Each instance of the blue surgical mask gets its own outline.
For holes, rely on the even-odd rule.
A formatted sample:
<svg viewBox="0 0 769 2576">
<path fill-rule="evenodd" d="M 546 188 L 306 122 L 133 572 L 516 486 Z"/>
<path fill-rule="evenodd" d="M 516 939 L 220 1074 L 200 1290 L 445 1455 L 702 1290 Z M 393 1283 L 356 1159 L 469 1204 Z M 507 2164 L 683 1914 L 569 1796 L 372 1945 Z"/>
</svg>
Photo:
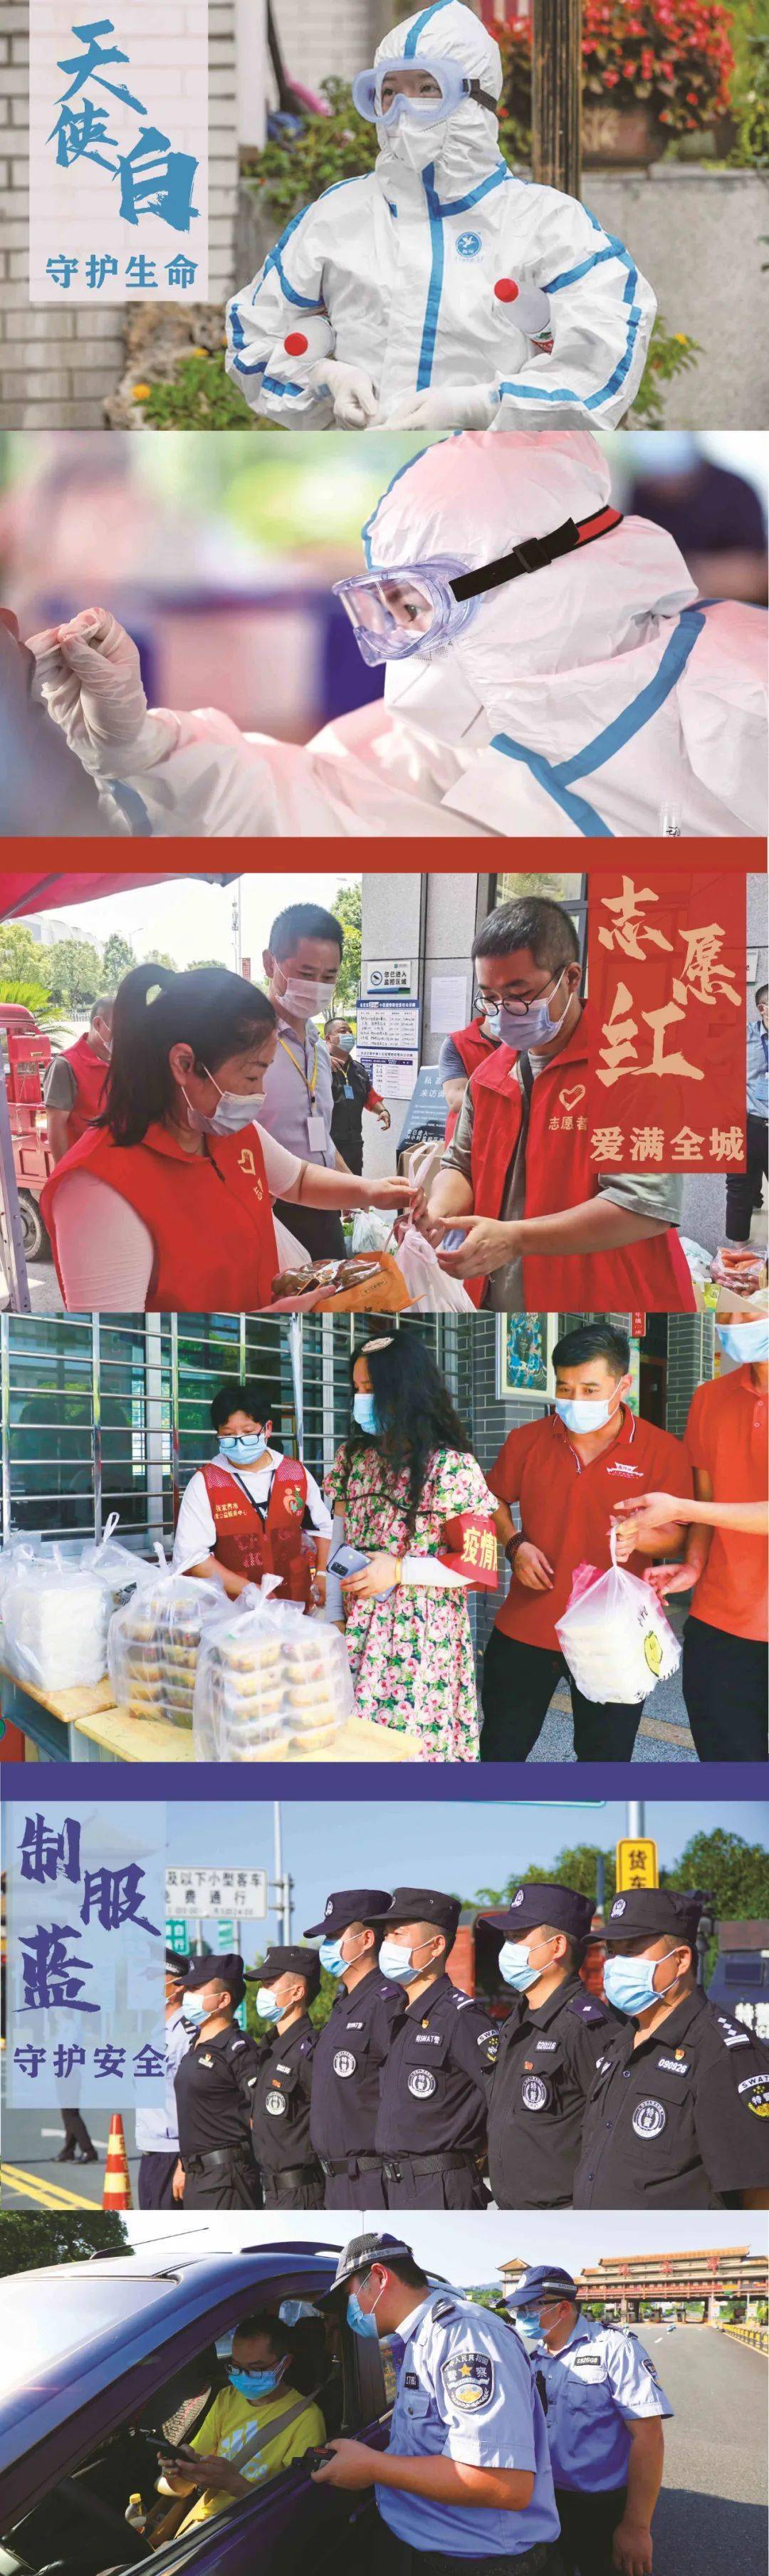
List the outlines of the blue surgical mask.
<svg viewBox="0 0 769 2576">
<path fill-rule="evenodd" d="M 361 2309 L 357 2292 L 351 2292 L 347 2305 L 347 2321 L 353 2333 L 361 2339 L 378 2339 L 378 2332 L 374 2310 L 382 2293 L 381 2289 L 370 2313 Z"/>
<path fill-rule="evenodd" d="M 337 1043 L 338 1051 L 344 1054 L 349 1055 L 353 1052 L 355 1041 L 351 1034 L 340 1034 Z"/>
<path fill-rule="evenodd" d="M 330 1938 L 321 1941 L 319 1955 L 321 1967 L 335 1978 L 341 1978 L 347 1969 L 357 1962 L 363 1954 L 362 1949 L 357 1952 L 352 1960 L 346 1960 L 342 1954 L 342 1936 L 337 1940 Z"/>
<path fill-rule="evenodd" d="M 540 2344 L 543 2340 L 543 2330 L 538 2316 L 518 2311 L 515 2317 L 515 2322 L 517 2330 L 524 2341 L 532 2346 Z"/>
<path fill-rule="evenodd" d="M 527 1946 L 513 1941 L 504 1941 L 499 1956 L 499 1969 L 504 1982 L 516 1991 L 524 1992 L 537 1981 L 541 1972 L 529 1965 L 529 1952 Z"/>
<path fill-rule="evenodd" d="M 229 1435 L 221 1437 L 220 1444 L 221 1451 L 231 1463 L 247 1467 L 255 1464 L 267 1449 L 267 1442 L 263 1431 L 249 1435 Z"/>
<path fill-rule="evenodd" d="M 373 1393 L 356 1391 L 353 1398 L 352 1411 L 354 1421 L 363 1432 L 376 1437 L 380 1430 L 380 1426 Z"/>
<path fill-rule="evenodd" d="M 272 2368 L 250 2371 L 231 2365 L 228 2371 L 230 2385 L 251 2402 L 266 2397 L 274 2393 L 282 2374 L 281 2366 L 276 2366 Z"/>
<path fill-rule="evenodd" d="M 212 2007 L 204 2001 L 200 1990 L 194 1990 L 190 1993 L 184 1995 L 182 2006 L 183 2020 L 196 2025 L 200 2024 L 211 2015 Z"/>
<path fill-rule="evenodd" d="M 679 1981 L 677 1977 L 670 1981 L 670 1986 L 661 1991 L 655 1987 L 654 1978 L 657 1970 L 664 1962 L 658 1959 L 617 1955 L 607 1958 L 604 1967 L 603 1984 L 607 2000 L 618 2009 L 634 2017 L 662 2001 Z M 676 1954 L 672 1951 L 663 1955 L 665 1960 Z"/>
<path fill-rule="evenodd" d="M 513 1012 L 501 1003 L 499 1009 L 499 1034 L 503 1042 L 516 1050 L 541 1049 L 551 1043 L 563 1026 L 572 996 L 568 995 L 564 1008 L 556 1021 L 551 1017 L 547 997 L 538 997 L 519 1011 Z M 554 988 L 555 993 L 563 979 L 564 968 Z"/>
<path fill-rule="evenodd" d="M 284 2007 L 276 2000 L 273 1990 L 258 1986 L 256 1997 L 256 2008 L 258 2016 L 269 2023 L 277 2023 L 281 2016 Z"/>
<path fill-rule="evenodd" d="M 254 1122 L 260 1102 L 263 1098 L 263 1088 L 248 1095 L 237 1095 L 228 1090 L 222 1090 L 208 1068 L 203 1067 L 219 1096 L 216 1109 L 211 1116 L 193 1107 L 183 1086 L 182 1090 L 192 1126 L 200 1133 L 224 1136 L 235 1134 Z"/>
<path fill-rule="evenodd" d="M 769 1317 L 754 1319 L 731 1325 L 716 1323 L 716 1330 L 721 1347 L 726 1356 L 738 1363 L 755 1365 L 765 1363 L 769 1360 Z"/>
<path fill-rule="evenodd" d="M 596 1431 L 607 1424 L 617 1409 L 617 1403 L 610 1400 L 555 1398 L 555 1410 L 567 1429 L 577 1435 Z"/>
<path fill-rule="evenodd" d="M 412 1947 L 384 1938 L 379 1955 L 379 1968 L 388 1979 L 401 1981 L 408 1984 L 422 1973 L 415 1961 Z M 428 1944 L 423 1943 L 415 1946 L 424 1949 Z"/>
</svg>

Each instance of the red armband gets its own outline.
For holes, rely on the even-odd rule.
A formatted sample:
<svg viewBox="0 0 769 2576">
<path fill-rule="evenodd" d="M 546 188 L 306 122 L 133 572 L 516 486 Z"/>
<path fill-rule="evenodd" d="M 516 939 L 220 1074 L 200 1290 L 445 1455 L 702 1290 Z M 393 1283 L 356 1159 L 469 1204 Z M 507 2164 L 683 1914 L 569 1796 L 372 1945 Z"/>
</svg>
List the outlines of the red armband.
<svg viewBox="0 0 769 2576">
<path fill-rule="evenodd" d="M 470 1589 L 497 1589 L 498 1582 L 497 1538 L 494 1520 L 486 1514 L 470 1511 L 451 1517 L 444 1525 L 444 1546 L 439 1550 L 438 1561 L 465 1578 Z"/>
</svg>

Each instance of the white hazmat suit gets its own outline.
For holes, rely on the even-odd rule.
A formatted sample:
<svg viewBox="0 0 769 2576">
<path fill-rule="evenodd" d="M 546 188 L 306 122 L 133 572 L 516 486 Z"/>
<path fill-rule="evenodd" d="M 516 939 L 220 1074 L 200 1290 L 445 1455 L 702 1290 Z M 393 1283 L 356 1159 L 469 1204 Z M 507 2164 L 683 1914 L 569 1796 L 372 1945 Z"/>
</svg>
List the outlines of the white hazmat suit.
<svg viewBox="0 0 769 2576">
<path fill-rule="evenodd" d="M 436 0 L 391 31 L 376 50 L 374 71 L 387 63 L 463 75 L 466 91 L 439 121 L 422 125 L 405 111 L 392 123 L 375 118 L 381 149 L 373 172 L 335 185 L 292 220 L 250 286 L 235 295 L 228 309 L 228 369 L 254 411 L 298 429 L 381 424 L 413 428 L 615 426 L 627 410 L 640 383 L 656 307 L 654 294 L 625 249 L 574 198 L 514 177 L 499 151 L 495 104 L 503 87 L 499 48 L 463 0 Z"/>
<path fill-rule="evenodd" d="M 135 648 L 109 618 L 84 641 L 84 620 L 35 640 L 48 704 L 89 768 L 139 791 L 151 829 L 159 834 L 445 836 L 453 833 L 548 836 L 764 834 L 766 827 L 765 615 L 739 603 L 702 604 L 674 540 L 652 523 L 612 511 L 608 465 L 589 433 L 493 435 L 451 436 L 429 448 L 395 476 L 362 533 L 369 572 L 358 585 L 365 602 L 372 570 L 402 576 L 388 585 L 396 601 L 410 593 L 403 571 L 447 562 L 466 567 L 465 593 L 478 573 L 478 591 L 460 612 L 460 631 L 414 638 L 405 657 L 387 662 L 384 698 L 332 722 L 306 747 L 245 735 L 216 711 L 147 714 Z M 555 558 L 484 586 L 482 574 L 517 547 L 541 557 L 557 530 Z"/>
</svg>

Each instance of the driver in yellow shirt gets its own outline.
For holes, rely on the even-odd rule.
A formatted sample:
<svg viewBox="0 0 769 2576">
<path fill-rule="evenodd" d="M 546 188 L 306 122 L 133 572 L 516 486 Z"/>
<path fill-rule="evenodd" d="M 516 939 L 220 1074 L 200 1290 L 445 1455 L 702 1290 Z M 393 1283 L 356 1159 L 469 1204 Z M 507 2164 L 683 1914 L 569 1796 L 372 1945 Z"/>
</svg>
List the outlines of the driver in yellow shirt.
<svg viewBox="0 0 769 2576">
<path fill-rule="evenodd" d="M 233 2504 L 307 2452 L 326 2443 L 324 2419 L 316 2403 L 303 2400 L 290 2379 L 293 2355 L 290 2330 L 277 2317 L 253 2316 L 243 2320 L 234 2334 L 229 2369 L 229 2387 L 219 2392 L 186 2450 L 196 2455 L 197 2465 L 161 2456 L 164 2488 L 176 2498 L 200 2488 L 196 2502 L 180 2527 L 180 2535 Z M 239 2469 L 238 2459 L 258 2433 L 267 2437 Z M 271 2424 L 275 2426 L 274 2438 L 268 2438 Z"/>
</svg>

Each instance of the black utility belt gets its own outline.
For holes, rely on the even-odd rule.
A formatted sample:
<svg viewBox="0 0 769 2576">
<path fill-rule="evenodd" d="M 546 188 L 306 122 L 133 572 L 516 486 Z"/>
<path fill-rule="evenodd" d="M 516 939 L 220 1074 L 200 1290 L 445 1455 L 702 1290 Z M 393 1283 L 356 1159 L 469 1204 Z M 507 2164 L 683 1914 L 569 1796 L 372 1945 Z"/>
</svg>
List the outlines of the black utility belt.
<svg viewBox="0 0 769 2576">
<path fill-rule="evenodd" d="M 434 2156 L 403 2150 L 398 2158 L 382 2156 L 381 2168 L 386 2178 L 399 2179 L 402 2164 L 408 2164 L 420 2172 L 441 2174 L 452 2171 L 481 2171 L 480 2158 L 468 2151 L 464 2153 L 450 2151 Z"/>
<path fill-rule="evenodd" d="M 234 2161 L 250 2168 L 253 2168 L 253 2159 L 248 2149 L 238 2145 L 234 2145 L 224 2150 L 210 2151 L 182 2159 L 187 2174 L 204 2171 L 207 2167 L 219 2167 L 229 2165 Z"/>
<path fill-rule="evenodd" d="M 318 2181 L 318 2168 L 314 2163 L 300 2167 L 272 2169 L 260 2165 L 260 2171 L 264 2182 L 276 2188 L 284 2184 L 293 2186 Z"/>
<path fill-rule="evenodd" d="M 353 2153 L 340 2161 L 329 2161 L 319 2157 L 318 2161 L 326 2178 L 335 2178 L 342 2175 L 349 2176 L 352 2168 L 357 2173 L 374 2172 L 379 2173 L 381 2169 L 381 2158 L 374 2155 Z"/>
</svg>

